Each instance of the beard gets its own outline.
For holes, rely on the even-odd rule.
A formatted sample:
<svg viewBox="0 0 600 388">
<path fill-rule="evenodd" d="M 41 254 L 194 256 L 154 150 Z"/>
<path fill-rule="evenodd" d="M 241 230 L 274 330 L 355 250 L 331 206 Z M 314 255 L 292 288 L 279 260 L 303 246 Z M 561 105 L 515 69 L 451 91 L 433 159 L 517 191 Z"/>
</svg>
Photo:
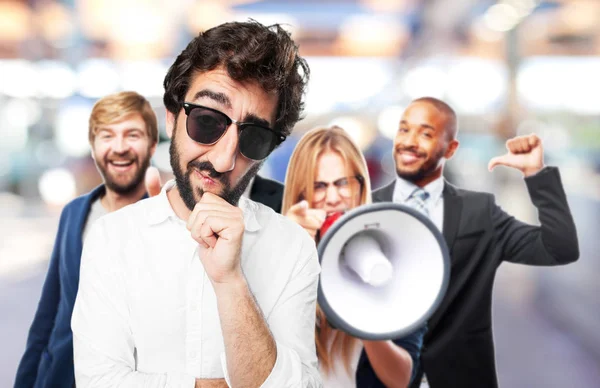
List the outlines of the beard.
<svg viewBox="0 0 600 388">
<path fill-rule="evenodd" d="M 205 192 L 201 187 L 193 187 L 191 181 L 191 176 L 195 170 L 202 172 L 212 179 L 221 183 L 222 189 L 220 193 L 215 193 L 233 206 L 237 206 L 240 198 L 242 196 L 252 179 L 257 173 L 263 162 L 256 163 L 240 179 L 236 185 L 232 187 L 230 181 L 231 172 L 226 172 L 222 173 L 217 171 L 210 161 L 191 161 L 186 167 L 186 172 L 181 166 L 180 158 L 180 153 L 176 143 L 174 130 L 174 135 L 171 141 L 170 148 L 170 162 L 178 189 L 181 197 L 187 208 L 192 211 Z M 173 126 L 177 126 L 176 120 Z"/>
<path fill-rule="evenodd" d="M 396 154 L 394 156 L 396 164 L 396 170 L 398 177 L 399 177 L 413 183 L 418 182 L 431 175 L 440 168 L 440 161 L 445 153 L 445 148 L 439 148 L 432 157 L 428 158 L 420 165 L 418 169 L 414 170 L 402 169 L 404 168 L 398 166 L 399 164 L 397 160 L 398 156 Z M 426 154 L 417 150 L 405 148 L 401 149 L 397 148 L 395 152 L 408 151 L 414 152 L 418 157 L 426 157 Z"/>
<path fill-rule="evenodd" d="M 141 160 L 138 156 L 129 152 L 119 155 L 118 159 L 131 160 L 137 169 L 129 179 L 119 180 L 119 177 L 109 171 L 110 160 L 117 159 L 113 154 L 111 159 L 107 154 L 101 162 L 96 163 L 97 168 L 103 178 L 106 188 L 120 195 L 127 195 L 136 191 L 143 182 L 145 177 L 145 173 L 150 164 L 150 152 L 148 152 L 147 157 Z"/>
</svg>

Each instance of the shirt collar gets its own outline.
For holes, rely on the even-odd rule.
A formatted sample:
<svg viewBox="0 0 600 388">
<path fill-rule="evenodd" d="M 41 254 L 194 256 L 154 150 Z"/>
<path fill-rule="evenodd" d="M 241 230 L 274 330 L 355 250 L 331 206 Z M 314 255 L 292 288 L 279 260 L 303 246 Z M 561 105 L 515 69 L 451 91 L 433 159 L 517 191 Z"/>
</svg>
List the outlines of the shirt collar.
<svg viewBox="0 0 600 388">
<path fill-rule="evenodd" d="M 411 182 L 397 176 L 395 184 L 393 198 L 394 202 L 402 203 L 406 201 L 418 186 Z M 429 198 L 434 204 L 442 195 L 444 184 L 444 180 L 442 176 L 427 184 L 423 189 L 429 193 Z"/>
<path fill-rule="evenodd" d="M 171 205 L 167 196 L 167 192 L 175 186 L 175 180 L 173 179 L 165 183 L 159 194 L 155 197 L 148 199 L 150 201 L 154 201 L 153 205 L 148 207 L 147 220 L 150 225 L 156 225 L 161 223 L 170 218 L 184 222 L 175 213 Z M 249 232 L 258 231 L 261 227 L 256 215 L 258 209 L 258 205 L 244 197 L 241 197 L 238 204 L 244 215 L 244 220 L 245 230 Z"/>
</svg>

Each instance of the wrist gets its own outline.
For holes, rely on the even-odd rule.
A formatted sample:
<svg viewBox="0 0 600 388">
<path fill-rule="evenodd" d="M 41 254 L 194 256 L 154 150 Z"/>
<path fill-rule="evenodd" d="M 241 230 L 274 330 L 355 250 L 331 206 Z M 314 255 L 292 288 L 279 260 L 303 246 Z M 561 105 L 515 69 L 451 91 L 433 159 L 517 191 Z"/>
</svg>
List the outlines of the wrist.
<svg viewBox="0 0 600 388">
<path fill-rule="evenodd" d="M 525 168 L 522 171 L 522 172 L 525 178 L 532 176 L 536 174 L 540 171 L 546 166 L 543 165 L 538 166 Z"/>
<path fill-rule="evenodd" d="M 248 287 L 246 279 L 243 273 L 240 269 L 235 271 L 228 276 L 219 281 L 212 281 L 215 292 L 225 291 L 227 292 L 231 291 L 240 290 Z"/>
</svg>

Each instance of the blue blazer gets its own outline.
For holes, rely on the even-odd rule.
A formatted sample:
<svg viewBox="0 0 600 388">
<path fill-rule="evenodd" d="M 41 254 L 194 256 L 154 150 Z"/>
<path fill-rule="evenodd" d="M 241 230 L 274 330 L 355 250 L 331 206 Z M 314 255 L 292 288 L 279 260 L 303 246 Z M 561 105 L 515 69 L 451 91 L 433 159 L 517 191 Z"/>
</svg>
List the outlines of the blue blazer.
<svg viewBox="0 0 600 388">
<path fill-rule="evenodd" d="M 82 250 L 82 234 L 92 203 L 105 192 L 105 185 L 100 185 L 89 193 L 75 199 L 66 205 L 62 211 L 57 234 L 47 274 L 36 313 L 30 329 L 24 354 L 18 367 L 15 382 L 15 388 L 37 387 L 74 387 L 74 371 L 72 333 L 70 323 L 79 283 L 80 262 Z"/>
</svg>

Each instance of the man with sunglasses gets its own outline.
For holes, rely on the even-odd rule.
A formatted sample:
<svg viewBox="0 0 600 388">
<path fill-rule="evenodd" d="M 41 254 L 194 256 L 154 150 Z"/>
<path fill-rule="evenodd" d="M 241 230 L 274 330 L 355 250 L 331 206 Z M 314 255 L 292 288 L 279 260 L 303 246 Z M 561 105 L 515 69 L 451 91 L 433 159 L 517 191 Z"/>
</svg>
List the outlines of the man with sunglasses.
<svg viewBox="0 0 600 388">
<path fill-rule="evenodd" d="M 75 371 L 77 386 L 212 387 L 320 387 L 322 383 L 318 372 L 314 338 L 317 281 L 320 269 L 314 244 L 299 226 L 266 207 L 241 196 L 266 157 L 281 143 L 299 119 L 309 70 L 288 33 L 277 25 L 266 27 L 256 22 L 224 24 L 203 32 L 184 49 L 166 74 L 164 100 L 167 110 L 167 133 L 171 138 L 170 157 L 175 180 L 166 183 L 159 195 L 100 219 L 89 232 L 82 257 L 81 284 L 73 316 Z"/>
</svg>

